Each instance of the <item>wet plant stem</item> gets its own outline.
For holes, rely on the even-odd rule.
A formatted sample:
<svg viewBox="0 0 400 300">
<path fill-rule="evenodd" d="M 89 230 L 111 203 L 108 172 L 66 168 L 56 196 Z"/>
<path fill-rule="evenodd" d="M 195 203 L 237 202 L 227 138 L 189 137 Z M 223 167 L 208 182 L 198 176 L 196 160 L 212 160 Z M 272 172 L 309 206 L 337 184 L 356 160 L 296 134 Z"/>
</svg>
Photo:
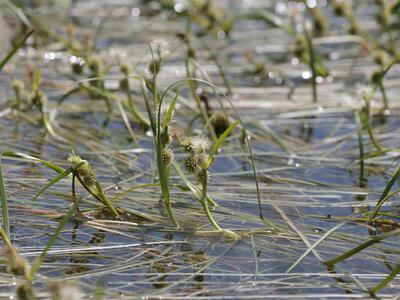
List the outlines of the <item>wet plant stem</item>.
<svg viewBox="0 0 400 300">
<path fill-rule="evenodd" d="M 207 113 L 203 107 L 199 97 L 197 93 L 196 92 L 196 82 L 192 81 L 188 81 L 188 84 L 193 97 L 199 110 L 203 123 L 203 124 L 207 125 L 208 130 L 210 135 L 214 142 L 215 140 L 216 142 L 217 138 L 217 137 L 211 123 L 209 120 Z M 186 65 L 186 74 L 188 78 L 194 78 L 190 72 L 189 64 L 189 60 L 186 60 L 185 67 Z"/>
<path fill-rule="evenodd" d="M 211 224 L 216 230 L 220 231 L 222 230 L 221 228 L 215 220 L 212 215 L 208 205 L 207 196 L 207 182 L 203 182 L 202 185 L 202 192 L 201 203 L 208 219 Z"/>
<path fill-rule="evenodd" d="M 1 205 L 2 209 L 3 225 L 4 231 L 8 238 L 10 237 L 10 229 L 9 218 L 8 205 L 5 191 L 5 187 L 1 161 L 0 162 L 0 189 Z"/>
<path fill-rule="evenodd" d="M 315 63 L 316 65 L 316 58 L 313 45 L 312 43 L 312 39 L 310 29 L 310 25 L 305 23 L 304 27 L 304 31 L 307 43 L 307 46 L 309 54 L 309 65 L 311 70 L 312 76 L 311 78 L 312 82 L 312 87 L 313 103 L 317 102 L 317 73 Z"/>
<path fill-rule="evenodd" d="M 356 126 L 356 130 L 358 139 L 359 152 L 360 166 L 360 171 L 359 184 L 361 188 L 365 185 L 364 168 L 364 161 L 363 156 L 364 158 L 364 151 L 362 133 L 362 127 L 361 123 L 360 112 L 357 110 L 354 114 Z"/>
</svg>

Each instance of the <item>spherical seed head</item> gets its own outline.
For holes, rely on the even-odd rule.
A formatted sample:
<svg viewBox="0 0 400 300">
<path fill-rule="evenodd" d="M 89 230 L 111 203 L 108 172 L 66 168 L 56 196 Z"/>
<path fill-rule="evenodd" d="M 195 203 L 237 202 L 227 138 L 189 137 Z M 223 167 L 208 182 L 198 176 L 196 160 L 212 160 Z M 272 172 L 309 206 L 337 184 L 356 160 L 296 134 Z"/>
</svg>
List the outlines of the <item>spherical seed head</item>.
<svg viewBox="0 0 400 300">
<path fill-rule="evenodd" d="M 184 165 L 187 171 L 191 173 L 196 173 L 198 166 L 197 161 L 195 156 L 191 155 L 190 155 L 185 158 Z"/>
<path fill-rule="evenodd" d="M 205 154 L 205 152 L 200 152 L 195 154 L 195 157 L 198 167 L 203 168 L 206 166 L 208 158 L 208 155 Z"/>
<path fill-rule="evenodd" d="M 162 161 L 166 164 L 170 164 L 174 158 L 174 155 L 172 149 L 168 148 L 164 148 L 161 153 L 161 157 Z"/>
<path fill-rule="evenodd" d="M 24 283 L 26 284 L 19 285 L 16 290 L 17 298 L 17 299 L 22 300 L 36 300 L 37 298 L 37 297 L 34 290 L 32 285 L 28 283 Z"/>
<path fill-rule="evenodd" d="M 181 145 L 185 151 L 189 153 L 194 151 L 195 147 L 195 146 L 193 142 L 193 138 L 189 137 L 186 138 L 185 137 L 181 143 Z"/>
<path fill-rule="evenodd" d="M 77 62 L 78 63 L 73 63 L 71 64 L 71 68 L 73 73 L 79 75 L 83 73 L 83 68 L 84 64 Z"/>
<path fill-rule="evenodd" d="M 19 254 L 16 249 L 12 246 L 7 246 L 7 244 L 4 248 L 3 253 L 4 256 L 7 260 L 7 265 L 6 267 L 8 272 L 16 276 L 27 276 L 29 273 L 29 266 L 27 261 L 21 256 Z"/>
<path fill-rule="evenodd" d="M 36 93 L 36 92 L 32 95 L 29 101 L 31 104 L 36 106 L 42 108 L 46 105 L 48 101 L 47 96 L 43 93 L 39 91 L 39 92 Z"/>
<path fill-rule="evenodd" d="M 350 34 L 355 35 L 359 34 L 361 30 L 360 29 L 360 25 L 355 21 L 351 21 L 353 22 L 350 22 L 349 28 L 348 30 Z"/>
<path fill-rule="evenodd" d="M 159 60 L 153 60 L 155 61 L 151 61 L 148 65 L 148 69 L 150 73 L 154 74 L 158 74 L 160 72 L 161 68 L 161 61 Z"/>
<path fill-rule="evenodd" d="M 386 62 L 387 61 L 387 57 L 384 51 L 382 50 L 378 50 L 373 53 L 373 58 L 375 62 L 376 63 L 380 65 L 384 65 Z"/>
<path fill-rule="evenodd" d="M 371 82 L 375 84 L 378 84 L 381 79 L 381 77 L 382 75 L 380 70 L 377 70 L 373 72 L 371 76 Z"/>
<path fill-rule="evenodd" d="M 193 139 L 193 143 L 195 152 L 200 153 L 204 153 L 209 147 L 209 140 L 205 137 L 201 136 L 197 136 Z"/>
<path fill-rule="evenodd" d="M 24 83 L 20 80 L 13 80 L 11 83 L 12 88 L 15 92 L 16 93 L 20 94 L 24 89 Z"/>
<path fill-rule="evenodd" d="M 211 123 L 217 136 L 217 137 L 221 136 L 230 125 L 229 119 L 225 116 L 225 114 L 221 112 L 217 112 L 214 116 Z"/>
<path fill-rule="evenodd" d="M 171 141 L 177 144 L 180 144 L 183 134 L 181 128 L 174 126 L 169 128 L 170 136 Z"/>
<path fill-rule="evenodd" d="M 99 74 L 102 64 L 101 59 L 98 57 L 94 56 L 89 59 L 88 64 L 89 69 L 95 74 Z"/>
<path fill-rule="evenodd" d="M 122 63 L 120 67 L 120 69 L 123 74 L 127 76 L 129 76 L 129 75 L 131 72 L 132 68 L 130 64 L 128 63 Z"/>
<path fill-rule="evenodd" d="M 209 182 L 210 176 L 209 171 L 203 168 L 195 175 L 197 175 L 197 179 L 200 184 L 207 184 Z"/>
<path fill-rule="evenodd" d="M 341 0 L 336 0 L 332 1 L 332 4 L 334 12 L 337 16 L 343 16 L 348 14 L 349 13 L 348 11 L 349 9 L 345 1 Z"/>
</svg>

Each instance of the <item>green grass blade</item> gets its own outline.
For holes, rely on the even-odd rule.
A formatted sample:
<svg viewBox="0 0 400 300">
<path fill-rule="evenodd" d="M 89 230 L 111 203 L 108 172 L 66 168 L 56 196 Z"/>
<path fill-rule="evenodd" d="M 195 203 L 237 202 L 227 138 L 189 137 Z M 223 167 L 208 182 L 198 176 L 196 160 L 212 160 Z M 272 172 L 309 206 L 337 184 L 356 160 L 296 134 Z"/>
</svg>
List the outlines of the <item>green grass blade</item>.
<svg viewBox="0 0 400 300">
<path fill-rule="evenodd" d="M 364 155 L 364 151 L 362 133 L 362 128 L 360 114 L 357 110 L 354 114 L 355 121 L 357 134 L 358 140 L 359 151 L 360 167 L 360 186 L 363 186 L 365 182 L 364 173 L 364 161 L 363 159 Z"/>
<path fill-rule="evenodd" d="M 178 98 L 178 94 L 176 94 L 176 95 L 171 104 L 172 105 L 170 105 L 165 117 L 165 127 L 169 127 L 170 123 L 172 119 L 172 115 Z"/>
<path fill-rule="evenodd" d="M 363 243 L 358 246 L 331 260 L 325 262 L 325 263 L 328 267 L 332 267 L 337 263 L 342 261 L 352 256 L 366 248 L 376 243 L 378 243 L 384 239 L 397 234 L 400 234 L 400 229 L 396 229 L 387 233 L 372 238 L 366 242 Z"/>
<path fill-rule="evenodd" d="M 2 211 L 3 223 L 3 227 L 6 234 L 9 239 L 10 237 L 10 229 L 9 218 L 8 205 L 5 190 L 4 178 L 3 176 L 1 160 L 0 161 L 0 192 Z"/>
<path fill-rule="evenodd" d="M 68 176 L 71 172 L 71 170 L 69 169 L 67 169 L 60 173 L 55 177 L 39 191 L 33 199 L 34 202 L 45 190 L 46 190 L 59 181 L 64 178 Z"/>
<path fill-rule="evenodd" d="M 304 26 L 304 31 L 305 35 L 310 58 L 309 60 L 309 64 L 312 74 L 312 79 L 311 77 L 312 83 L 312 88 L 313 102 L 317 102 L 317 83 L 316 79 L 317 75 L 316 66 L 316 58 L 312 41 L 311 31 L 311 27 L 312 28 L 310 23 L 305 23 Z"/>
<path fill-rule="evenodd" d="M 25 159 L 36 162 L 41 163 L 47 167 L 59 173 L 61 173 L 65 171 L 64 169 L 49 161 L 40 159 L 26 154 L 17 152 L 10 151 L 6 151 L 1 154 L 2 157 L 6 157 L 19 158 Z"/>
<path fill-rule="evenodd" d="M 5 58 L 3 58 L 0 62 L 0 72 L 3 68 L 16 53 L 19 48 L 23 46 L 26 41 L 29 37 L 34 31 L 35 30 L 30 30 L 25 36 L 20 39 L 11 51 L 7 54 Z"/>
<path fill-rule="evenodd" d="M 390 274 L 375 287 L 370 291 L 371 295 L 374 297 L 376 293 L 387 286 L 400 272 L 400 265 L 398 265 Z"/>
<path fill-rule="evenodd" d="M 34 278 L 36 273 L 39 269 L 47 253 L 51 248 L 57 239 L 63 229 L 72 216 L 74 211 L 74 206 L 71 206 L 66 215 L 62 218 L 57 227 L 55 231 L 50 238 L 41 254 L 35 259 L 32 265 L 31 272 L 31 277 Z"/>
<path fill-rule="evenodd" d="M 230 125 L 220 136 L 216 141 L 213 146 L 210 152 L 209 158 L 207 164 L 207 168 L 211 165 L 214 159 L 214 157 L 218 150 L 221 145 L 226 138 L 233 130 L 239 123 L 239 121 L 236 121 Z"/>
<path fill-rule="evenodd" d="M 382 204 L 389 193 L 391 189 L 396 182 L 400 175 L 400 166 L 391 178 L 386 186 L 386 187 L 376 205 L 373 212 L 370 216 L 369 219 L 369 223 L 370 221 L 371 223 L 378 213 Z"/>
</svg>

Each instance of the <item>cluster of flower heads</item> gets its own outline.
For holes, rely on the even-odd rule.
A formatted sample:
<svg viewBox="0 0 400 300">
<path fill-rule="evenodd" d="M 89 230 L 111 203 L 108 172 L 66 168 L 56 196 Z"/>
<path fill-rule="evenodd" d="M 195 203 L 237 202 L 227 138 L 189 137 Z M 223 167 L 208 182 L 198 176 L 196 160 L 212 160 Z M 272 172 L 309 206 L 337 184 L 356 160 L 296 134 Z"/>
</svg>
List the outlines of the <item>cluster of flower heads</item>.
<svg viewBox="0 0 400 300">
<path fill-rule="evenodd" d="M 195 174 L 197 179 L 198 183 L 203 184 L 209 182 L 209 173 L 207 165 L 208 159 L 207 151 L 209 147 L 209 142 L 207 138 L 199 136 L 194 137 L 189 137 L 182 140 L 181 145 L 187 154 L 188 154 L 185 159 L 184 164 L 188 172 Z"/>
</svg>

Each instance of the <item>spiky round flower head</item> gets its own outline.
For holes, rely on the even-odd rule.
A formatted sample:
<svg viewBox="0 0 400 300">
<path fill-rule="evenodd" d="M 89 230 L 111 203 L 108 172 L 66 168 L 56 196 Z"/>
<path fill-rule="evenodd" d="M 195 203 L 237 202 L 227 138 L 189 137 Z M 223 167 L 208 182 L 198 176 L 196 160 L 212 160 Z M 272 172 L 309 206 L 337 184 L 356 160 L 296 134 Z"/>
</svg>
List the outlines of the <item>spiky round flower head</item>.
<svg viewBox="0 0 400 300">
<path fill-rule="evenodd" d="M 95 56 L 93 56 L 89 59 L 88 64 L 88 66 L 90 70 L 91 70 L 93 74 L 99 74 L 102 66 L 102 62 L 100 58 Z"/>
<path fill-rule="evenodd" d="M 208 157 L 208 155 L 204 152 L 199 152 L 194 155 L 198 166 L 200 168 L 205 168 L 207 163 Z"/>
<path fill-rule="evenodd" d="M 121 72 L 126 76 L 130 76 L 129 75 L 131 72 L 132 68 L 130 64 L 128 63 L 122 63 L 120 67 Z"/>
<path fill-rule="evenodd" d="M 40 92 L 35 92 L 31 97 L 29 101 L 31 104 L 31 105 L 39 107 L 41 109 L 43 109 L 46 105 L 48 101 L 47 97 L 43 92 L 39 91 Z"/>
<path fill-rule="evenodd" d="M 24 88 L 24 83 L 20 80 L 13 80 L 11 83 L 12 88 L 16 94 L 21 94 L 23 92 Z"/>
<path fill-rule="evenodd" d="M 361 28 L 360 25 L 356 20 L 352 19 L 350 23 L 349 28 L 348 30 L 350 34 L 355 35 L 359 34 L 361 32 Z"/>
<path fill-rule="evenodd" d="M 163 149 L 161 153 L 161 157 L 162 161 L 166 164 L 170 164 L 174 158 L 174 155 L 172 149 L 168 148 Z"/>
<path fill-rule="evenodd" d="M 174 126 L 169 128 L 171 142 L 176 143 L 174 144 L 179 144 L 181 143 L 182 135 L 183 137 L 182 129 L 178 127 Z"/>
<path fill-rule="evenodd" d="M 350 11 L 350 8 L 344 0 L 333 0 L 332 2 L 332 6 L 335 14 L 338 16 L 345 16 L 349 15 Z"/>
<path fill-rule="evenodd" d="M 375 84 L 378 84 L 381 79 L 382 74 L 381 70 L 377 70 L 373 72 L 371 76 L 371 82 Z"/>
<path fill-rule="evenodd" d="M 190 155 L 185 158 L 184 165 L 187 171 L 191 173 L 196 173 L 196 172 L 198 169 L 198 165 L 196 157 L 194 155 Z"/>
<path fill-rule="evenodd" d="M 147 68 L 151 74 L 158 74 L 160 72 L 161 68 L 161 62 L 158 58 L 158 60 L 154 60 L 149 63 Z"/>
<path fill-rule="evenodd" d="M 194 139 L 190 137 L 185 137 L 181 143 L 181 145 L 186 152 L 190 153 L 194 151 L 195 150 L 195 146 L 193 140 Z"/>
<path fill-rule="evenodd" d="M 214 116 L 211 123 L 217 136 L 217 137 L 221 136 L 230 125 L 229 119 L 225 116 L 225 114 L 221 112 L 217 112 Z"/>
<path fill-rule="evenodd" d="M 196 136 L 193 140 L 194 148 L 195 152 L 202 153 L 204 153 L 207 149 L 208 151 L 209 145 L 209 141 L 206 137 L 202 136 Z"/>
<path fill-rule="evenodd" d="M 36 300 L 37 298 L 37 297 L 33 288 L 32 284 L 28 283 L 24 283 L 24 284 L 18 286 L 16 290 L 17 298 L 17 299 L 22 300 Z"/>
<path fill-rule="evenodd" d="M 203 168 L 199 170 L 196 175 L 197 179 L 197 181 L 201 184 L 207 184 L 209 181 L 210 175 L 208 170 L 204 168 Z"/>
<path fill-rule="evenodd" d="M 387 62 L 387 57 L 384 51 L 382 50 L 378 50 L 373 53 L 373 58 L 375 63 L 382 66 L 383 65 Z"/>
<path fill-rule="evenodd" d="M 29 273 L 29 267 L 28 263 L 17 251 L 12 245 L 9 246 L 7 245 L 4 246 L 3 254 L 6 259 L 7 259 L 7 263 L 6 267 L 8 272 L 16 276 L 27 276 Z"/>
</svg>

